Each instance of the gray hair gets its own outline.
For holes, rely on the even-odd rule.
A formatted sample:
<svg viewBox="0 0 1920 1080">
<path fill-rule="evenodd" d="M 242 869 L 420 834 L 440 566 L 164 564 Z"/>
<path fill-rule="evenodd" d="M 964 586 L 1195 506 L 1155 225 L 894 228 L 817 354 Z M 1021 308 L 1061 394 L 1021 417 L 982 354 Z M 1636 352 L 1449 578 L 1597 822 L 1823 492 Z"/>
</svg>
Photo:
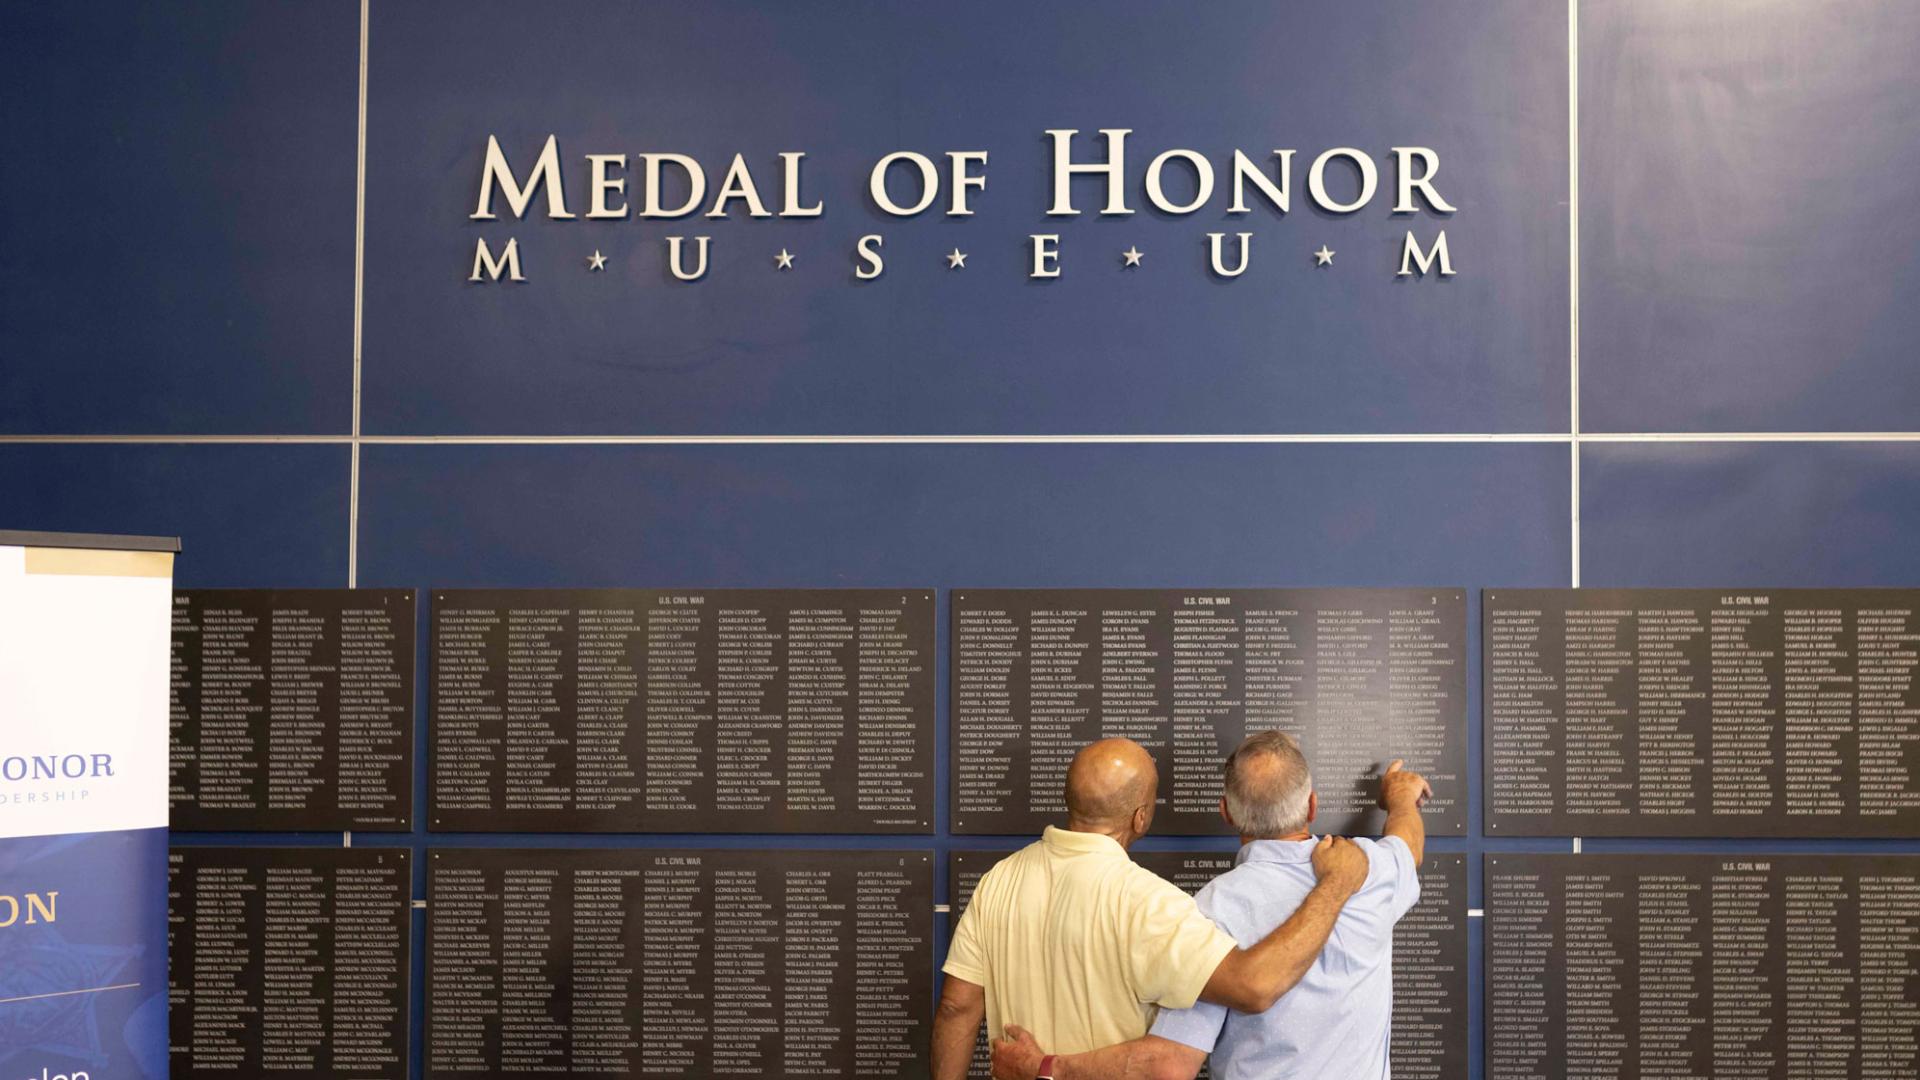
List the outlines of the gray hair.
<svg viewBox="0 0 1920 1080">
<path fill-rule="evenodd" d="M 1283 836 L 1303 830 L 1308 824 L 1309 798 L 1314 787 L 1306 759 L 1295 737 L 1277 730 L 1266 730 L 1249 736 L 1228 758 L 1225 770 L 1224 796 L 1228 812 L 1245 836 L 1270 838 Z"/>
</svg>

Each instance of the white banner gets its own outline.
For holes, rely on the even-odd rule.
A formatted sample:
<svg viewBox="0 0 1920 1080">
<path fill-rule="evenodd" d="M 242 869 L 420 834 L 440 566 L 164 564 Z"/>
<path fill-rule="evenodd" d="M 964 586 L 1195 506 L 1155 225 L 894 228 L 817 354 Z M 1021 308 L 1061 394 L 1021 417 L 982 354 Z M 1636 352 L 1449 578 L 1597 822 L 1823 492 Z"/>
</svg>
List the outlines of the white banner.
<svg viewBox="0 0 1920 1080">
<path fill-rule="evenodd" d="M 169 654 L 172 554 L 0 546 L 0 838 L 24 837 L 164 827 L 168 819 Z"/>
</svg>

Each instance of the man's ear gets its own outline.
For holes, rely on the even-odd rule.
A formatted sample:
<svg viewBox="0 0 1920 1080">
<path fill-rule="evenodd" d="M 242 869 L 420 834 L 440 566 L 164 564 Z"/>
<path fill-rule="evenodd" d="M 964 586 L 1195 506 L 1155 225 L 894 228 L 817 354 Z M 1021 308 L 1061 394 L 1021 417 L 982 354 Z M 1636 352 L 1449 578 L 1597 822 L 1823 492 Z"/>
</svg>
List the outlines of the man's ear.
<svg viewBox="0 0 1920 1080">
<path fill-rule="evenodd" d="M 1220 815 L 1224 822 L 1237 833 L 1239 831 L 1239 827 L 1232 817 L 1226 801 L 1224 797 L 1219 800 L 1218 807 Z"/>
<path fill-rule="evenodd" d="M 1144 836 L 1148 831 L 1152 817 L 1152 804 L 1149 803 L 1136 808 L 1133 815 L 1132 831 L 1139 836 Z"/>
<path fill-rule="evenodd" d="M 1310 791 L 1307 809 L 1307 820 L 1310 825 L 1317 817 L 1317 791 Z"/>
</svg>

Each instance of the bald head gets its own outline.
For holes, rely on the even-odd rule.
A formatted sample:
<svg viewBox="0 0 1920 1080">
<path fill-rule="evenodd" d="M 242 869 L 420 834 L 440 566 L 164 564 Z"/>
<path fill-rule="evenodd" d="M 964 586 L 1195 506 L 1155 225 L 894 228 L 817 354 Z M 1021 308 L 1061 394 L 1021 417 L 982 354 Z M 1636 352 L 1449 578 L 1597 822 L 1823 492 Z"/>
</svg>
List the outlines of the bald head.
<svg viewBox="0 0 1920 1080">
<path fill-rule="evenodd" d="M 1097 741 L 1085 747 L 1076 755 L 1067 772 L 1065 796 L 1069 814 L 1077 826 L 1105 830 L 1125 827 L 1130 823 L 1136 810 L 1144 806 L 1151 811 L 1157 792 L 1157 772 L 1152 757 L 1143 747 L 1129 739 L 1116 738 Z"/>
</svg>

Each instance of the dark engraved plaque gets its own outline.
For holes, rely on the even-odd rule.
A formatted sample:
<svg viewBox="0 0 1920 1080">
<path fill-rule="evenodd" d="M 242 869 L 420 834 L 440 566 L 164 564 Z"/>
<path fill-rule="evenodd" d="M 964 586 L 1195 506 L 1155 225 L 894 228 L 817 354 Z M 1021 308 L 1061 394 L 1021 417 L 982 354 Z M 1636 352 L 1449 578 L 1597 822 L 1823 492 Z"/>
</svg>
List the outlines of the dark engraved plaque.
<svg viewBox="0 0 1920 1080">
<path fill-rule="evenodd" d="M 1920 590 L 1495 589 L 1484 592 L 1485 804 L 1490 835 L 1817 837 L 1916 837 L 1920 829 Z"/>
<path fill-rule="evenodd" d="M 1468 1021 L 1468 884 L 1465 854 L 1427 852 L 1420 871 L 1422 893 L 1419 902 L 1395 925 L 1391 1069 L 1396 1080 L 1450 1080 L 1467 1075 L 1469 1050 Z"/>
<path fill-rule="evenodd" d="M 1422 893 L 1419 903 L 1395 926 L 1391 1069 L 1397 1080 L 1445 1080 L 1466 1075 L 1468 1057 L 1467 998 L 1468 947 L 1466 857 L 1459 853 L 1429 853 L 1420 871 Z M 1132 851 L 1133 860 L 1188 892 L 1195 892 L 1236 864 L 1234 852 Z M 949 924 L 957 923 L 981 876 L 1010 851 L 954 850 L 949 855 Z M 970 1075 L 983 1079 L 991 1075 L 983 1025 Z"/>
<path fill-rule="evenodd" d="M 1830 1077 L 1888 1080 L 1920 1076 L 1920 856 L 1625 854 L 1588 855 L 1488 854 L 1486 860 L 1486 1074 L 1489 1080 L 1526 1080 L 1578 1076 L 1751 1078 Z"/>
<path fill-rule="evenodd" d="M 171 666 L 171 827 L 182 831 L 406 831 L 411 828 L 415 602 L 412 590 L 291 589 L 287 590 L 193 589 L 174 593 Z"/>
<path fill-rule="evenodd" d="M 398 848 L 251 848 L 173 847 L 169 856 L 170 1074 L 178 1080 L 212 1077 L 359 1078 L 405 1079 L 408 1067 L 410 896 L 409 851 Z"/>
<path fill-rule="evenodd" d="M 932 592 L 892 590 L 435 590 L 430 728 L 433 751 L 431 827 L 442 831 L 931 833 L 933 825 L 934 605 Z"/>
<path fill-rule="evenodd" d="M 1375 808 L 1378 773 L 1396 756 L 1433 782 L 1427 827 L 1438 836 L 1465 832 L 1466 637 L 1464 592 L 1453 589 L 967 590 L 952 594 L 952 832 L 959 834 L 1037 834 L 1045 825 L 1064 823 L 1064 773 L 1076 749 L 1098 738 L 1124 735 L 1145 745 L 1159 762 L 1160 803 L 1153 829 L 1165 836 L 1227 833 L 1217 811 L 1224 758 L 1249 732 L 1277 727 L 1299 736 L 1314 774 L 1320 809 L 1318 828 L 1349 834 L 1377 834 L 1385 816 Z"/>
<path fill-rule="evenodd" d="M 683 1078 L 793 1076 L 926 1078 L 929 1046 L 932 855 L 925 851 L 561 849 L 519 850 L 438 848 L 430 852 L 425 1071 L 433 1078 L 670 1076 Z"/>
</svg>

